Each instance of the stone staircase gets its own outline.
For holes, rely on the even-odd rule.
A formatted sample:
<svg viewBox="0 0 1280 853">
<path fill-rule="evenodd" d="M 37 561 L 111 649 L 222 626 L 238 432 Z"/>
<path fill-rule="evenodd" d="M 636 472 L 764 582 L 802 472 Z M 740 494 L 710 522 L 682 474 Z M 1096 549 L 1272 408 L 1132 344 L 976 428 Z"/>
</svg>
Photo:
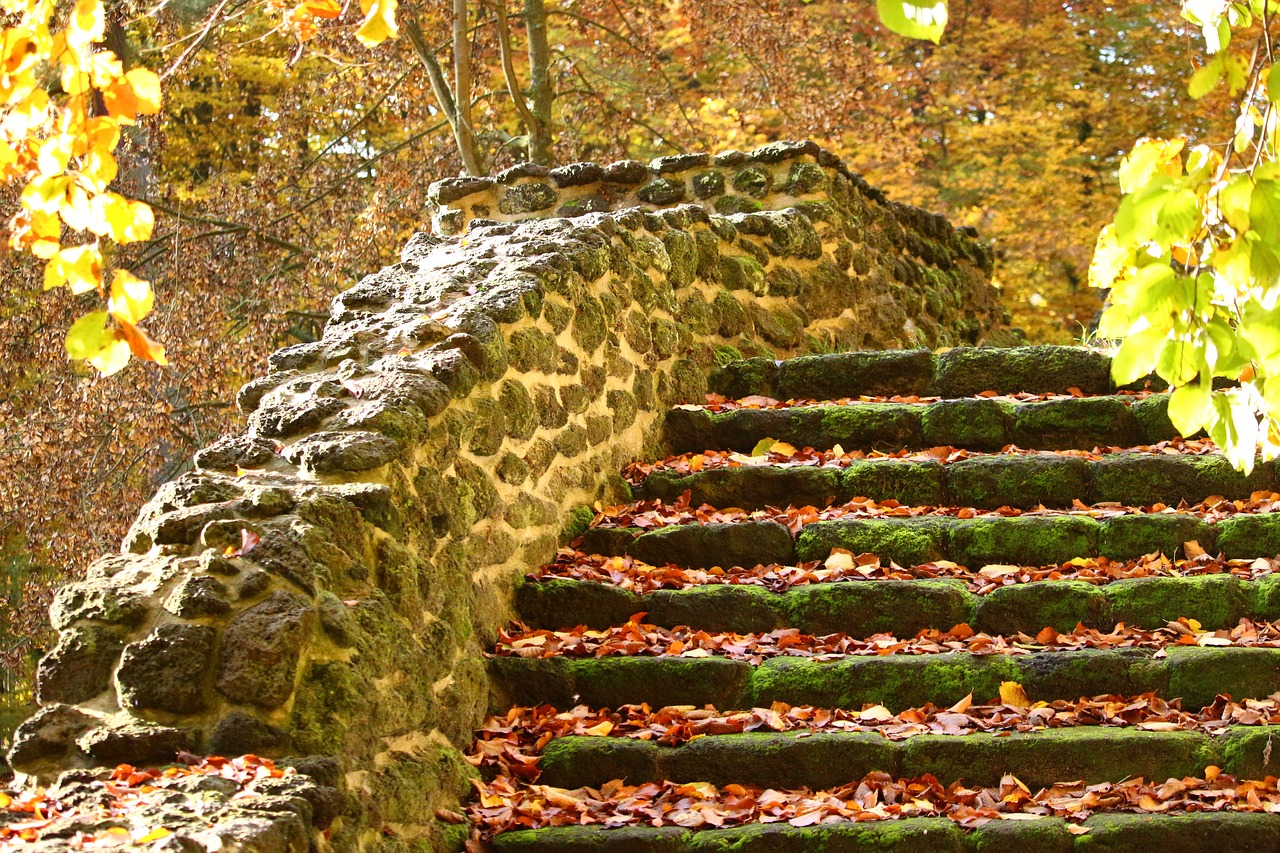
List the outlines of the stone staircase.
<svg viewBox="0 0 1280 853">
<path fill-rule="evenodd" d="M 1280 619 L 1280 515 L 1270 512 L 1280 487 L 1270 463 L 1240 475 L 1205 441 L 1179 439 L 1164 413 L 1168 395 L 1112 386 L 1107 357 L 1078 347 L 856 353 L 734 362 L 713 376 L 710 403 L 674 407 L 666 422 L 667 459 L 629 467 L 635 503 L 598 508 L 589 529 L 517 594 L 522 623 L 502 635 L 491 661 L 496 697 L 474 753 L 487 780 L 469 809 L 492 849 L 500 851 L 996 851 L 1280 850 L 1280 815 L 1268 813 L 1280 759 L 1271 752 L 1280 652 L 1270 620 Z M 1027 806 L 1042 788 L 1061 792 Z"/>
</svg>

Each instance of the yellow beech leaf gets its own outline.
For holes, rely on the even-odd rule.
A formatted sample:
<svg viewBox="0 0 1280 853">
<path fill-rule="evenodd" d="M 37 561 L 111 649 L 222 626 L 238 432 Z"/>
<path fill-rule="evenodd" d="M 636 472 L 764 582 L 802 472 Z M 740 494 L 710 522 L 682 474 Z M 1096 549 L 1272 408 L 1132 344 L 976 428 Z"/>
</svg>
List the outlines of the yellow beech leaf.
<svg viewBox="0 0 1280 853">
<path fill-rule="evenodd" d="M 96 311 L 82 317 L 73 324 L 66 336 L 65 347 L 70 358 L 87 361 L 104 375 L 110 375 L 117 372 L 127 364 L 130 357 L 130 347 L 127 341 L 117 334 L 116 329 L 108 324 L 109 318 L 106 311 Z"/>
<path fill-rule="evenodd" d="M 59 133 L 58 136 L 52 136 L 40 144 L 40 156 L 35 160 L 42 175 L 53 175 L 60 174 L 67 171 L 67 163 L 72 157 L 72 148 L 74 137 Z"/>
<path fill-rule="evenodd" d="M 63 249 L 48 261 L 45 268 L 44 287 L 48 289 L 67 284 L 73 294 L 81 294 L 99 288 L 102 270 L 102 259 L 99 251 L 95 245 L 83 245 Z"/>
<path fill-rule="evenodd" d="M 597 736 L 601 737 L 606 736 L 612 731 L 614 727 L 611 721 L 605 720 L 585 730 L 584 733 L 589 736 Z"/>
<path fill-rule="evenodd" d="M 1013 681 L 1003 681 L 1000 687 L 1000 696 L 1002 703 L 1020 708 L 1029 708 L 1032 704 L 1023 687 L 1020 683 Z"/>
<path fill-rule="evenodd" d="M 105 30 L 105 9 L 101 0 L 77 0 L 67 24 L 67 42 L 74 49 L 79 50 L 88 48 L 91 44 L 102 40 Z"/>
<path fill-rule="evenodd" d="M 395 18 L 397 0 L 361 0 L 361 9 L 366 13 L 366 17 L 355 34 L 356 39 L 366 47 L 374 47 L 389 38 L 398 37 L 398 28 Z"/>
<path fill-rule="evenodd" d="M 59 209 L 59 214 L 68 227 L 78 231 L 83 231 L 88 228 L 92 215 L 92 209 L 89 196 L 83 188 L 73 185 L 64 196 Z"/>
<path fill-rule="evenodd" d="M 118 194 L 107 192 L 93 197 L 92 202 L 93 215 L 89 229 L 99 236 L 110 236 L 112 240 L 122 244 L 150 239 L 154 223 L 154 216 L 149 206 L 141 202 L 131 202 Z"/>
<path fill-rule="evenodd" d="M 160 111 L 162 99 L 160 87 L 160 77 L 150 70 L 145 68 L 136 68 L 129 71 L 124 78 L 132 90 L 137 106 L 137 114 L 155 114 Z"/>
<path fill-rule="evenodd" d="M 113 275 L 108 304 L 110 313 L 116 318 L 136 325 L 151 311 L 154 301 L 154 294 L 149 282 L 138 278 L 124 270 L 116 270 Z"/>
</svg>

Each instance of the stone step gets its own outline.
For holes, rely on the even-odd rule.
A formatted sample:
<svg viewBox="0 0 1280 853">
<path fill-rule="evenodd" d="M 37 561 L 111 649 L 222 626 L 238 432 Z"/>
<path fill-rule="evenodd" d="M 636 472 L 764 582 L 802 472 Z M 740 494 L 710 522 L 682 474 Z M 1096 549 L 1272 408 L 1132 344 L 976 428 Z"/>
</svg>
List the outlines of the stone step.
<svg viewBox="0 0 1280 853">
<path fill-rule="evenodd" d="M 990 391 L 1001 393 L 1067 394 L 1073 388 L 1087 395 L 1109 394 L 1117 389 L 1110 377 L 1110 356 L 1097 350 L 1068 346 L 1030 346 L 1009 348 L 955 348 L 936 354 L 926 350 L 872 351 L 807 356 L 776 362 L 761 357 L 731 363 L 713 373 L 710 382 L 711 390 L 733 399 L 757 394 L 778 399 L 815 399 L 824 400 L 870 396 L 914 395 L 950 398 L 967 397 Z"/>
<path fill-rule="evenodd" d="M 1201 776 L 1212 765 L 1245 780 L 1275 775 L 1280 759 L 1264 764 L 1264 750 L 1279 726 L 1238 726 L 1215 736 L 1193 731 L 1159 732 L 1117 727 L 1081 726 L 1022 732 L 920 735 L 896 742 L 877 732 L 741 733 L 704 736 L 675 747 L 632 738 L 575 736 L 553 738 L 542 751 L 539 783 L 569 789 L 621 780 L 630 785 L 662 781 L 707 782 L 720 787 L 732 783 L 778 789 L 830 789 L 880 770 L 898 779 L 933 775 L 946 786 L 958 780 L 967 786 L 998 787 L 1003 776 L 1011 773 L 1034 791 L 1068 779 L 1094 784 L 1140 777 L 1152 780 Z"/>
<path fill-rule="evenodd" d="M 687 474 L 657 468 L 632 489 L 636 499 L 673 501 L 689 490 L 691 504 L 756 509 L 768 506 L 823 506 L 862 497 L 881 502 L 893 500 L 908 506 L 961 506 L 990 509 L 1008 506 L 1029 509 L 1037 507 L 1070 508 L 1077 499 L 1087 504 L 1114 502 L 1131 506 L 1195 504 L 1212 495 L 1241 500 L 1258 491 L 1275 491 L 1278 485 L 1274 465 L 1261 462 L 1248 477 L 1235 469 L 1221 454 L 1160 454 L 1123 451 L 1095 459 L 1049 453 L 977 455 L 951 463 L 905 459 L 855 459 L 842 466 L 760 465 L 709 469 Z"/>
<path fill-rule="evenodd" d="M 1206 849 L 1232 852 L 1280 850 L 1280 815 L 1263 813 L 1204 812 L 1176 814 L 1095 813 L 1082 823 L 1088 833 L 1073 834 L 1062 819 L 1020 820 L 995 820 L 969 831 L 947 818 L 914 818 L 824 823 L 798 828 L 785 822 L 713 829 L 687 830 L 674 826 L 605 828 L 598 826 L 577 826 L 507 832 L 497 835 L 491 844 L 496 853 L 731 853 L 962 853 L 1147 853 L 1205 853 Z"/>
<path fill-rule="evenodd" d="M 838 445 L 847 451 L 886 451 L 948 446 L 978 451 L 997 451 L 1010 444 L 1026 449 L 1058 450 L 1118 446 L 1150 445 L 1178 437 L 1167 415 L 1168 395 L 1161 394 L 1144 397 L 1112 396 L 1055 399 L 1036 403 L 982 398 L 964 398 L 925 403 L 855 402 L 762 409 L 747 408 L 716 412 L 703 408 L 683 407 L 672 409 L 665 419 L 665 440 L 671 453 L 694 453 L 713 448 L 749 453 L 763 438 L 777 439 L 797 446 L 826 450 Z"/>
<path fill-rule="evenodd" d="M 770 707 L 773 702 L 861 710 L 865 705 L 883 704 L 893 713 L 930 703 L 947 708 L 971 694 L 980 702 L 998 696 L 1002 681 L 1019 681 L 1033 701 L 1153 692 L 1182 700 L 1183 709 L 1199 710 L 1220 694 L 1237 698 L 1269 696 L 1280 689 L 1280 648 L 1171 646 L 1160 649 L 1095 649 L 1040 651 L 1020 655 L 955 652 L 913 655 L 861 656 L 821 659 L 802 655 L 768 658 L 757 664 L 722 657 L 636 656 L 592 658 L 496 656 L 489 660 L 493 680 L 492 713 L 503 713 L 514 705 L 534 706 L 545 703 L 563 709 L 580 704 L 611 709 L 627 704 L 714 706 L 720 709 Z"/>
<path fill-rule="evenodd" d="M 694 568 L 768 565 L 826 560 L 833 548 L 878 555 L 882 561 L 909 567 L 944 559 L 973 568 L 994 564 L 1041 566 L 1064 563 L 1076 557 L 1103 557 L 1127 561 L 1156 551 L 1175 557 L 1186 542 L 1194 540 L 1211 553 L 1223 552 L 1227 559 L 1250 559 L 1280 555 L 1280 513 L 1240 513 L 1211 522 L 1193 513 L 1177 511 L 1154 513 L 1121 512 L 1098 520 L 1086 514 L 1046 511 L 1012 517 L 993 515 L 965 519 L 948 516 L 831 519 L 809 523 L 793 538 L 786 525 L 771 519 L 676 525 L 645 531 L 635 527 L 595 527 L 583 533 L 577 550 L 608 556 L 630 554 L 654 566 L 672 564 Z"/>
<path fill-rule="evenodd" d="M 1042 580 L 1003 586 L 983 595 L 974 594 L 961 579 L 944 579 L 847 581 L 797 586 L 779 594 L 757 585 L 710 584 L 689 589 L 653 591 L 643 595 L 601 582 L 554 578 L 524 583 L 516 595 L 521 620 L 532 629 L 565 630 L 581 625 L 597 630 L 626 623 L 633 614 L 646 612 L 645 622 L 664 627 L 686 625 L 713 632 L 758 633 L 791 627 L 808 634 L 845 633 L 859 637 L 883 632 L 906 638 L 928 628 L 946 628 L 963 623 L 989 634 L 1037 633 L 1046 626 L 1067 634 L 1078 624 L 1110 632 L 1117 623 L 1154 630 L 1183 617 L 1199 621 L 1205 630 L 1230 629 L 1245 617 L 1259 622 L 1280 620 L 1280 573 L 1251 581 L 1223 574 L 1186 577 L 1152 577 L 1123 579 L 1100 585 L 1076 580 Z"/>
</svg>

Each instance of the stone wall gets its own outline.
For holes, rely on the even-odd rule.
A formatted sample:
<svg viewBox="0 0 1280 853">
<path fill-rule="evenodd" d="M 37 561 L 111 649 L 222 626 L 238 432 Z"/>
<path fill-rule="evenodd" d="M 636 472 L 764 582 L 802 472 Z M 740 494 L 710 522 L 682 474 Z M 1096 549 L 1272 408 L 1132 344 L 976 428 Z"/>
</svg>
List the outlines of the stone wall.
<svg viewBox="0 0 1280 853">
<path fill-rule="evenodd" d="M 338 850 L 412 843 L 426 849 L 456 849 L 467 829 L 435 817 L 467 794 L 471 769 L 461 756 L 490 701 L 484 649 L 510 617 L 516 584 L 590 520 L 589 504 L 624 499 L 621 466 L 657 449 L 664 407 L 702 398 L 715 363 L 747 356 L 787 357 L 813 351 L 980 342 L 1003 329 L 985 246 L 935 216 L 885 201 L 816 145 L 777 144 L 750 153 L 540 171 L 525 166 L 490 179 L 453 179 L 434 186 L 439 236 L 415 235 L 399 263 L 369 276 L 335 299 L 324 339 L 274 353 L 267 376 L 247 384 L 238 396 L 248 427 L 196 454 L 194 471 L 168 484 L 143 508 L 121 551 L 94 563 L 85 580 L 60 590 L 51 614 L 60 640 L 38 668 L 39 713 L 18 730 L 10 760 L 17 769 L 46 777 L 68 768 L 169 761 L 176 752 L 340 757 L 346 794 L 326 842 Z M 581 216 L 514 223 L 482 222 L 552 210 Z"/>
</svg>

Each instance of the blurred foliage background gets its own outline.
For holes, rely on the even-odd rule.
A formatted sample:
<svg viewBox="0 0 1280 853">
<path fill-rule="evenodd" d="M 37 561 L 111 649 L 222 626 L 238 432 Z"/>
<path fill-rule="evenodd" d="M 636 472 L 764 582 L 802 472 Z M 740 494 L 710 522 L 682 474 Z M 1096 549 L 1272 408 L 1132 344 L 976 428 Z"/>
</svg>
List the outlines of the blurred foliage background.
<svg viewBox="0 0 1280 853">
<path fill-rule="evenodd" d="M 122 0 L 111 7 L 112 33 L 130 60 L 164 76 L 165 111 L 135 128 L 121 154 L 120 193 L 152 203 L 158 218 L 152 241 L 122 250 L 131 269 L 153 281 L 159 299 L 148 329 L 169 348 L 170 368 L 136 361 L 108 380 L 66 361 L 62 340 L 70 321 L 86 309 L 66 292 L 40 293 L 40 268 L 25 257 L 9 256 L 0 303 L 0 576 L 9 603 L 0 619 L 0 652 L 10 706 L 30 699 L 21 679 L 49 638 L 45 614 L 51 588 L 118 543 L 139 506 L 157 485 L 183 471 L 193 453 L 238 422 L 233 395 L 276 347 L 318 337 L 330 298 L 388 261 L 427 218 L 424 193 L 430 181 L 458 173 L 462 161 L 420 55 L 404 35 L 369 52 L 351 41 L 349 20 L 328 22 L 304 45 L 282 23 L 289 9 L 275 0 Z M 1086 283 L 1095 237 L 1117 207 L 1116 168 L 1137 137 L 1182 133 L 1206 142 L 1230 136 L 1233 116 L 1225 92 L 1196 102 L 1184 90 L 1197 50 L 1176 2 L 1134 3 L 951 0 L 951 22 L 940 46 L 903 40 L 880 29 L 872 0 L 514 0 L 506 6 L 513 56 L 523 58 L 529 20 L 547 27 L 544 93 L 552 98 L 551 157 L 556 163 L 749 148 L 779 139 L 814 138 L 891 196 L 976 227 L 997 249 L 996 279 L 1015 321 L 1032 343 L 1078 340 L 1101 303 Z M 486 172 L 524 161 L 530 142 L 503 73 L 496 2 L 418 0 L 400 4 L 400 20 L 417 26 L 430 53 L 452 71 L 460 34 L 469 53 L 474 152 Z M 530 66 L 520 63 L 515 76 L 530 86 Z"/>
</svg>

